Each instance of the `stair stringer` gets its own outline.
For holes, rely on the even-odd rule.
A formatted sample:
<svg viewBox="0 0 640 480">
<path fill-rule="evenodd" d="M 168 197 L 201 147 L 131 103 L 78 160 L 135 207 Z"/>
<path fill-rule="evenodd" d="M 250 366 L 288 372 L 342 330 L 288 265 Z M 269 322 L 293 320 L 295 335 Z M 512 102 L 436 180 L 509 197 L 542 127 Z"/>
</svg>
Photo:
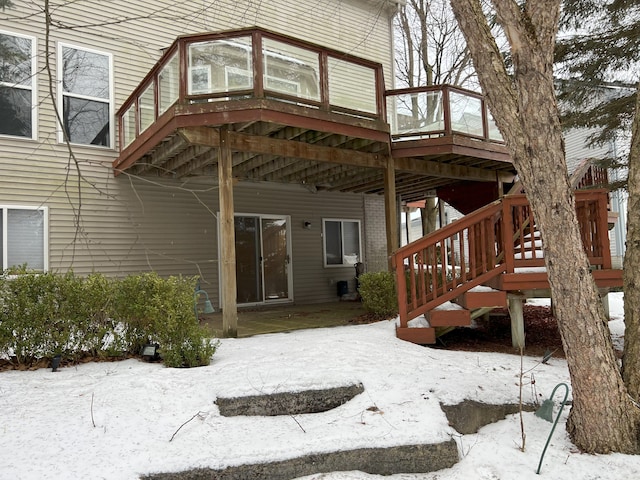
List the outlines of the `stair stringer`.
<svg viewBox="0 0 640 480">
<path fill-rule="evenodd" d="M 435 332 L 437 327 L 439 331 L 443 326 L 428 326 L 430 327 L 418 326 L 414 327 L 408 326 L 408 322 L 422 315 L 428 316 L 428 312 L 449 301 L 451 301 L 475 287 L 498 277 L 505 272 L 505 265 L 497 265 L 494 269 L 484 273 L 474 279 L 459 285 L 429 302 L 410 312 L 407 312 L 406 327 L 401 325 L 396 327 L 396 334 L 397 338 L 414 343 L 421 344 L 432 344 L 436 342 L 436 337 L 440 335 Z M 470 314 L 470 318 L 473 317 L 473 310 Z"/>
<path fill-rule="evenodd" d="M 493 269 L 480 275 L 477 277 L 464 283 L 460 284 L 444 293 L 440 295 L 436 298 L 414 309 L 407 312 L 406 322 L 407 322 L 424 314 L 448 301 L 451 301 L 471 289 L 477 286 L 482 285 L 497 277 L 506 271 L 505 266 L 501 263 Z"/>
</svg>

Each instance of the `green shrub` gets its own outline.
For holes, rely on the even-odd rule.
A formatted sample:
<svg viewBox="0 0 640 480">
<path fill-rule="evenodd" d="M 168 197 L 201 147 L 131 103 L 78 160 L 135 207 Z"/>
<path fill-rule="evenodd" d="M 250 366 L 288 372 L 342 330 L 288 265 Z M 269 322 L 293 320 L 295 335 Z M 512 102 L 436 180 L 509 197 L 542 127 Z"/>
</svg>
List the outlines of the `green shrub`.
<svg viewBox="0 0 640 480">
<path fill-rule="evenodd" d="M 160 354 L 165 364 L 172 367 L 190 367 L 208 365 L 217 345 L 209 340 L 206 330 L 199 326 L 193 310 L 196 277 L 176 277 L 162 278 L 153 272 L 140 275 L 131 275 L 117 284 L 115 299 L 116 318 L 122 318 L 126 326 L 124 337 L 131 353 L 138 354 L 146 343 L 158 343 L 160 347 Z"/>
<path fill-rule="evenodd" d="M 75 320 L 74 325 L 77 330 L 72 337 L 76 353 L 82 352 L 94 357 L 111 357 L 121 355 L 123 351 L 119 322 L 113 318 L 113 301 L 115 281 L 100 274 L 91 274 L 81 282 L 81 288 L 77 293 L 83 299 L 75 312 Z"/>
<path fill-rule="evenodd" d="M 113 304 L 112 313 L 115 318 L 122 322 L 122 327 L 120 333 L 122 337 L 122 346 L 127 353 L 138 354 L 145 344 L 159 342 L 154 330 L 154 322 L 159 318 L 161 313 L 158 308 L 158 300 L 160 287 L 162 280 L 154 272 L 137 275 L 130 275 L 118 281 L 114 286 Z"/>
<path fill-rule="evenodd" d="M 96 305 L 106 305 L 109 293 L 104 276 L 96 287 L 95 276 L 90 276 L 87 280 L 75 276 L 70 272 L 64 275 L 57 275 L 50 273 L 27 273 L 10 277 L 3 276 L 0 280 L 2 319 L 0 323 L 0 352 L 12 355 L 13 361 L 19 365 L 28 366 L 40 359 L 49 358 L 59 354 L 64 358 L 73 359 L 87 352 L 94 355 L 103 347 L 104 338 L 111 325 L 108 321 L 108 311 L 104 308 L 97 308 Z"/>
<path fill-rule="evenodd" d="M 13 337 L 6 346 L 12 350 L 15 362 L 19 365 L 28 365 L 41 358 L 51 357 L 62 349 L 64 344 L 64 339 L 68 334 L 68 322 L 59 316 L 61 282 L 55 275 L 27 273 L 3 282 L 3 310 L 2 329 L 5 333 L 4 337 Z"/>
<path fill-rule="evenodd" d="M 365 309 L 377 317 L 383 319 L 391 318 L 397 315 L 398 309 L 395 281 L 394 275 L 391 272 L 383 271 L 384 272 L 364 273 L 359 278 L 360 283 L 359 292 Z"/>
<path fill-rule="evenodd" d="M 122 280 L 113 280 L 98 274 L 92 274 L 85 278 L 75 276 L 72 271 L 64 275 L 25 272 L 15 276 L 0 275 L 0 354 L 7 356 L 18 366 L 30 366 L 43 359 L 47 359 L 59 354 L 66 360 L 76 360 L 85 355 L 95 357 L 116 356 L 128 354 L 138 355 L 146 343 L 160 343 L 162 356 L 167 366 L 184 367 L 208 365 L 217 345 L 198 324 L 193 311 L 193 295 L 196 279 L 179 277 L 161 278 L 155 273 L 129 276 Z"/>
</svg>

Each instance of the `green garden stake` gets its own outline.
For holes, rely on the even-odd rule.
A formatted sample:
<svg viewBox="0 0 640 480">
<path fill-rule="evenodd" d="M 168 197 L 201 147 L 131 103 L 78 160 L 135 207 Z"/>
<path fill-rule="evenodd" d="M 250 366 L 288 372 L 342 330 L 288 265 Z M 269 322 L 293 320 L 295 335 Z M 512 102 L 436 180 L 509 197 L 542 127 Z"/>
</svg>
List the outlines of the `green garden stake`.
<svg viewBox="0 0 640 480">
<path fill-rule="evenodd" d="M 553 407 L 554 405 L 553 398 L 556 391 L 560 386 L 564 386 L 566 390 L 564 398 L 561 403 L 560 408 L 554 422 L 550 433 L 540 458 L 540 461 L 536 473 L 539 474 L 544 456 L 562 411 L 567 399 L 569 392 L 569 387 L 564 383 L 559 383 L 553 390 L 548 400 L 545 400 L 542 405 L 535 414 L 538 417 L 551 422 L 553 415 Z"/>
</svg>

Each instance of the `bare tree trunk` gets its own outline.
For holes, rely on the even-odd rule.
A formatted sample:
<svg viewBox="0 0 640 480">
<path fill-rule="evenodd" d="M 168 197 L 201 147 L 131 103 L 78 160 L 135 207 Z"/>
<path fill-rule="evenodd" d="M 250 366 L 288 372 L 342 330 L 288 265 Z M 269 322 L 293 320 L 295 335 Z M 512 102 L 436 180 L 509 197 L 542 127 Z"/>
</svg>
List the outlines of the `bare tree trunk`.
<svg viewBox="0 0 640 480">
<path fill-rule="evenodd" d="M 438 209 L 438 197 L 428 197 L 425 201 L 425 207 L 420 209 L 422 225 L 422 234 L 426 235 L 435 231 L 436 230 Z"/>
<path fill-rule="evenodd" d="M 587 452 L 602 453 L 613 452 L 638 453 L 640 412 L 628 396 L 617 365 L 603 308 L 581 241 L 573 194 L 569 184 L 567 169 L 564 153 L 564 144 L 554 90 L 553 57 L 561 0 L 528 0 L 520 5 L 512 0 L 492 0 L 498 22 L 503 28 L 510 45 L 513 73 L 508 73 L 478 0 L 451 0 L 454 13 L 465 36 L 487 101 L 512 155 L 517 170 L 530 202 L 543 239 L 543 249 L 553 300 L 571 377 L 573 390 L 573 405 L 568 421 L 567 428 L 575 444 Z"/>
<path fill-rule="evenodd" d="M 628 191 L 629 195 L 628 206 L 626 250 L 623 264 L 624 295 L 625 335 L 623 361 L 623 378 L 629 394 L 636 402 L 640 402 L 640 241 L 640 81 L 636 93 L 636 108 L 632 133 L 632 139 L 628 165 Z"/>
</svg>

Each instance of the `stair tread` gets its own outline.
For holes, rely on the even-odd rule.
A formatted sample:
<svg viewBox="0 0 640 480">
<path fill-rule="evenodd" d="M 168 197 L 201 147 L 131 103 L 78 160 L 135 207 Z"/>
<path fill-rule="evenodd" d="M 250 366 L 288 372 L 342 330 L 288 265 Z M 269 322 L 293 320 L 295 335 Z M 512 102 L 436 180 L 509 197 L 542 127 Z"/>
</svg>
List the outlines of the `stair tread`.
<svg viewBox="0 0 640 480">
<path fill-rule="evenodd" d="M 477 293 L 481 293 L 485 292 L 487 293 L 491 292 L 491 293 L 495 292 L 499 292 L 500 290 L 489 286 L 483 285 L 478 285 L 468 290 L 468 292 Z"/>
<path fill-rule="evenodd" d="M 457 304 L 450 301 L 448 301 L 434 308 L 433 310 L 440 311 L 449 311 L 465 310 L 465 308 Z"/>
<path fill-rule="evenodd" d="M 505 291 L 482 285 L 481 286 L 475 287 L 463 293 L 457 298 L 457 302 L 462 306 L 470 310 L 474 310 L 489 307 L 502 307 L 506 306 L 506 300 L 507 296 Z"/>
<path fill-rule="evenodd" d="M 415 318 L 411 320 L 407 323 L 408 328 L 431 328 L 428 321 L 427 320 L 423 315 L 420 316 Z"/>
</svg>

